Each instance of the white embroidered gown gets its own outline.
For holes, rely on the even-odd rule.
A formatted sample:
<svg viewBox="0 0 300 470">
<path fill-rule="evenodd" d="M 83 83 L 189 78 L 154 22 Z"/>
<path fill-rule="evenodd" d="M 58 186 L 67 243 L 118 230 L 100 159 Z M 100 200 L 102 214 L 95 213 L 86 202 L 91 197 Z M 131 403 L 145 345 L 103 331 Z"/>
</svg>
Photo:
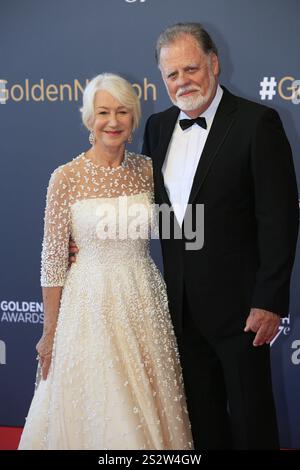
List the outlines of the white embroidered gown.
<svg viewBox="0 0 300 470">
<path fill-rule="evenodd" d="M 61 302 L 50 369 L 46 381 L 41 380 L 35 392 L 18 449 L 192 449 L 192 440 L 183 387 L 178 351 L 169 313 L 164 281 L 150 256 L 148 234 L 150 225 L 153 191 L 151 160 L 144 156 L 126 152 L 124 160 L 118 168 L 112 169 L 97 166 L 83 154 L 54 171 L 50 180 L 47 197 L 41 280 L 42 286 L 63 286 Z M 68 270 L 68 246 L 70 234 L 79 248 L 76 263 Z"/>
</svg>

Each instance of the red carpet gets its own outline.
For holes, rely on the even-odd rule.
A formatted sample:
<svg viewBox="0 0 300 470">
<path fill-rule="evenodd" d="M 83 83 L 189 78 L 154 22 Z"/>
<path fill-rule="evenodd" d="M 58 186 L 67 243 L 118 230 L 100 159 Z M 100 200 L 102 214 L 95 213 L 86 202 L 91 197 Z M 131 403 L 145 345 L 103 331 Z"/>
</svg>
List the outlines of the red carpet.
<svg viewBox="0 0 300 470">
<path fill-rule="evenodd" d="M 23 428 L 9 427 L 0 427 L 0 450 L 13 450 L 17 449 L 19 442 L 21 434 Z"/>
<path fill-rule="evenodd" d="M 21 427 L 0 427 L 0 450 L 16 450 L 18 446 L 20 438 L 23 428 Z M 297 450 L 295 449 L 280 449 L 283 450 Z"/>
</svg>

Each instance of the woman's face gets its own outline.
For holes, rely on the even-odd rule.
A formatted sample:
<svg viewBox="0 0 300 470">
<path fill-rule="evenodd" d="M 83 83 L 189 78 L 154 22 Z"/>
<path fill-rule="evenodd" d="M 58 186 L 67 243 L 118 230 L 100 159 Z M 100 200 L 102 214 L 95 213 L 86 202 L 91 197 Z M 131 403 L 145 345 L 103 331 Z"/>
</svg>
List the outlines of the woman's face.
<svg viewBox="0 0 300 470">
<path fill-rule="evenodd" d="M 133 123 L 133 116 L 132 111 L 123 105 L 108 92 L 104 90 L 100 90 L 96 94 L 94 102 L 94 119 L 92 129 L 94 131 L 95 141 L 96 145 L 109 149 L 118 148 L 126 142 L 132 131 Z"/>
</svg>

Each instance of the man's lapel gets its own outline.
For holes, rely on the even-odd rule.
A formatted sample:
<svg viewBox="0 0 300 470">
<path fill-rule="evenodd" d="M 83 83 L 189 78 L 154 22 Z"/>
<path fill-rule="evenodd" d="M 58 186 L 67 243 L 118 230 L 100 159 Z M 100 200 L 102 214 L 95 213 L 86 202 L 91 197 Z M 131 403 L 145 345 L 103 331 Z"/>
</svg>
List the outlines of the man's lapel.
<svg viewBox="0 0 300 470">
<path fill-rule="evenodd" d="M 223 89 L 223 95 L 220 103 L 215 115 L 212 126 L 209 133 L 196 171 L 188 203 L 192 204 L 196 196 L 200 190 L 210 169 L 212 164 L 230 129 L 234 122 L 235 117 L 236 103 L 235 97 L 224 88 Z"/>
</svg>

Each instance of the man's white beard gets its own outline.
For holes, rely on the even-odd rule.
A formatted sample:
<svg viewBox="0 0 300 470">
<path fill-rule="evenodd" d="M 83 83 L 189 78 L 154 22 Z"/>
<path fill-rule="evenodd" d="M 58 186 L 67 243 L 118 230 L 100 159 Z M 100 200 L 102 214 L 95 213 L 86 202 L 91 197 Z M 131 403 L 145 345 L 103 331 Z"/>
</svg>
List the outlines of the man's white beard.
<svg viewBox="0 0 300 470">
<path fill-rule="evenodd" d="M 210 99 L 216 83 L 216 80 L 211 70 L 210 69 L 209 75 L 210 80 L 209 87 L 206 94 L 204 95 L 201 94 L 201 90 L 192 85 L 190 86 L 180 88 L 177 92 L 177 94 L 181 94 L 186 91 L 197 90 L 197 94 L 189 96 L 183 97 L 185 96 L 178 96 L 174 99 L 169 95 L 171 100 L 175 106 L 184 111 L 192 111 L 196 110 L 205 106 Z"/>
</svg>

